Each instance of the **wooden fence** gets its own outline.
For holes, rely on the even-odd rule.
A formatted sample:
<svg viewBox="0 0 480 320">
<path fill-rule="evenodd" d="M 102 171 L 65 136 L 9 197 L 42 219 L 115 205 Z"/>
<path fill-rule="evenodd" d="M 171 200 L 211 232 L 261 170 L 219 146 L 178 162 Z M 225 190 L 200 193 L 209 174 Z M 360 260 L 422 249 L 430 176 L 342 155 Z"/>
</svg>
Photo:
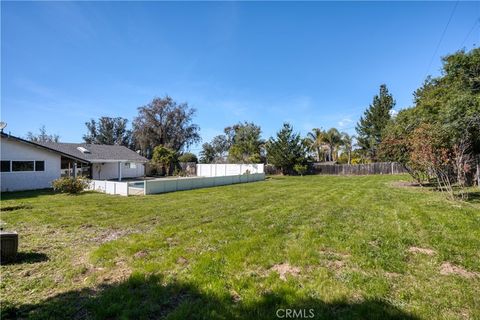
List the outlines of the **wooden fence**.
<svg viewBox="0 0 480 320">
<path fill-rule="evenodd" d="M 319 174 L 342 175 L 361 175 L 384 174 L 398 174 L 407 173 L 406 169 L 402 164 L 394 162 L 376 162 L 378 163 L 360 164 L 350 165 L 346 164 L 342 164 L 338 165 L 315 163 L 312 168 L 313 174 Z"/>
</svg>

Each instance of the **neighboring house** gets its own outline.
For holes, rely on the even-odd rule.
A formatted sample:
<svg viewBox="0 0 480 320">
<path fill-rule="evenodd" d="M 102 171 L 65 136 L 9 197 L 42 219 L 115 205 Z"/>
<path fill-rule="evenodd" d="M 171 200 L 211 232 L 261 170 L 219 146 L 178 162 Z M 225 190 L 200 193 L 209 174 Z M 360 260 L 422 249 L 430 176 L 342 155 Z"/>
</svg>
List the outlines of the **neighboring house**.
<svg viewBox="0 0 480 320">
<path fill-rule="evenodd" d="M 113 145 L 99 145 L 78 143 L 36 143 L 2 133 L 0 143 L 1 167 L 0 173 L 1 191 L 14 191 L 50 188 L 53 180 L 57 179 L 62 176 L 74 176 L 81 175 L 89 178 L 106 180 L 139 177 L 145 175 L 145 164 L 148 160 L 135 152 L 123 146 Z"/>
</svg>

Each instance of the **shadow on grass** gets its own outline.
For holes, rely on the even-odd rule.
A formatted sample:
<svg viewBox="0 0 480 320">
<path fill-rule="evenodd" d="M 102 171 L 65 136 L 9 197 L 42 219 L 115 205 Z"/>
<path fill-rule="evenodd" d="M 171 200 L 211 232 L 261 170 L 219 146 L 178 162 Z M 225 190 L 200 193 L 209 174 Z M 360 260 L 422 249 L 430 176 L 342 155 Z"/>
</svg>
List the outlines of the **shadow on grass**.
<svg viewBox="0 0 480 320">
<path fill-rule="evenodd" d="M 240 296 L 216 296 L 203 292 L 193 285 L 186 283 L 173 282 L 165 285 L 162 277 L 137 275 L 130 277 L 127 281 L 117 284 L 104 285 L 95 290 L 89 289 L 68 292 L 51 297 L 37 304 L 27 304 L 19 306 L 2 305 L 2 319 L 17 319 L 22 318 L 43 319 L 162 319 L 167 317 L 171 319 L 278 319 L 277 310 L 281 309 L 278 314 L 284 318 L 287 308 L 294 309 L 303 314 L 304 318 L 325 319 L 418 319 L 383 301 L 377 300 L 366 300 L 356 303 L 342 301 L 326 302 L 312 298 L 306 299 L 298 297 L 293 290 L 273 292 L 264 295 L 257 301 L 243 302 Z M 309 309 L 313 309 L 313 318 Z"/>
<path fill-rule="evenodd" d="M 29 198 L 34 198 L 39 196 L 52 195 L 56 193 L 51 189 L 41 189 L 39 190 L 22 191 L 10 192 L 2 192 L 1 195 L 2 200 L 11 200 Z"/>
<path fill-rule="evenodd" d="M 480 190 L 478 191 L 470 191 L 468 195 L 468 199 L 466 200 L 467 202 L 476 203 L 480 203 Z"/>
<path fill-rule="evenodd" d="M 62 194 L 51 189 L 41 189 L 39 190 L 22 191 L 10 192 L 1 192 L 1 200 L 13 200 L 33 198 L 41 196 L 54 195 Z M 65 195 L 72 196 L 77 196 L 87 194 L 98 194 L 98 192 L 90 190 L 86 190 L 79 193 L 73 194 L 64 193 Z M 2 212 L 4 209 L 2 206 Z"/>
<path fill-rule="evenodd" d="M 9 261 L 3 261 L 2 260 L 1 265 L 25 264 L 29 264 L 41 262 L 48 261 L 49 259 L 47 255 L 43 253 L 31 252 L 19 252 L 16 257 L 15 260 Z"/>
</svg>

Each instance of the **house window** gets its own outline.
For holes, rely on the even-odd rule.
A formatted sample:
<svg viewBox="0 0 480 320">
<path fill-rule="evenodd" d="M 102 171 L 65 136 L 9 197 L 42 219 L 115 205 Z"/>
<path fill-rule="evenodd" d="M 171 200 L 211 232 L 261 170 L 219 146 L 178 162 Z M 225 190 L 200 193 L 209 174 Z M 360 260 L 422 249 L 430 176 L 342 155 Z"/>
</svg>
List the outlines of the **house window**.
<svg viewBox="0 0 480 320">
<path fill-rule="evenodd" d="M 10 162 L 9 160 L 2 160 L 1 163 L 1 168 L 0 172 L 9 172 L 11 171 Z"/>
<path fill-rule="evenodd" d="M 35 171 L 45 171 L 45 161 L 35 161 Z"/>
<path fill-rule="evenodd" d="M 126 162 L 125 165 L 125 167 L 130 169 L 134 169 L 136 168 L 136 164 L 134 163 Z"/>
<path fill-rule="evenodd" d="M 12 171 L 34 171 L 34 161 L 12 161 Z"/>
</svg>

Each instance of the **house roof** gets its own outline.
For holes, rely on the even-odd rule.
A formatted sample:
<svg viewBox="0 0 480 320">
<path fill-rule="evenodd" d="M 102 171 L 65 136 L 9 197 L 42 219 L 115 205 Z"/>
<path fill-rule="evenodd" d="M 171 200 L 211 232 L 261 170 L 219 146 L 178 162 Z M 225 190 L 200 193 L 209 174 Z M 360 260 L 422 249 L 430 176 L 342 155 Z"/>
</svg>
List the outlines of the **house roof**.
<svg viewBox="0 0 480 320">
<path fill-rule="evenodd" d="M 108 162 L 116 162 L 120 161 L 129 162 L 148 162 L 148 159 L 129 149 L 123 146 L 117 145 L 103 145 L 97 144 L 75 143 L 63 143 L 43 142 L 38 144 L 40 144 L 46 147 L 87 161 L 91 163 Z M 87 152 L 83 152 L 78 148 L 83 148 L 89 151 Z"/>
<path fill-rule="evenodd" d="M 42 145 L 38 143 L 27 140 L 1 132 L 0 131 L 0 135 L 2 138 L 9 139 L 22 143 L 29 145 L 33 147 L 53 152 L 80 162 L 88 163 L 89 162 L 84 160 L 86 159 L 79 158 L 73 155 L 68 154 L 48 147 L 49 146 Z"/>
<path fill-rule="evenodd" d="M 148 162 L 148 159 L 129 149 L 123 146 L 115 145 L 103 145 L 79 143 L 65 143 L 43 142 L 33 142 L 1 132 L 1 137 L 14 140 L 39 148 L 61 154 L 61 155 L 81 162 L 88 163 L 116 162 L 120 161 L 127 162 Z M 84 148 L 90 152 L 87 153 L 81 152 L 78 148 Z"/>
</svg>

